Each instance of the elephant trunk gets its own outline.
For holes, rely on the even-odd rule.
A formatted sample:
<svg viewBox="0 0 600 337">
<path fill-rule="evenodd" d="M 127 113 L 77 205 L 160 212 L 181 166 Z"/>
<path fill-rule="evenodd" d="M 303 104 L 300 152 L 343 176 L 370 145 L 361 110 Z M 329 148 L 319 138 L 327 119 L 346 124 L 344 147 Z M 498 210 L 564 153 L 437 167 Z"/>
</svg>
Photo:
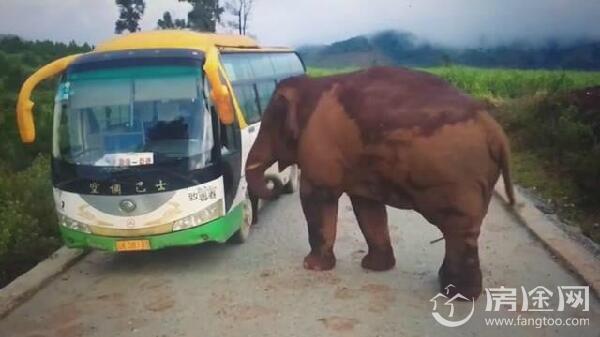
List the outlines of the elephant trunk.
<svg viewBox="0 0 600 337">
<path fill-rule="evenodd" d="M 260 133 L 249 154 L 245 169 L 246 177 L 250 193 L 255 196 L 262 199 L 273 199 L 277 197 L 275 189 L 269 188 L 267 180 L 265 176 L 265 172 L 276 160 L 273 155 L 273 152 L 269 143 L 263 139 Z"/>
</svg>

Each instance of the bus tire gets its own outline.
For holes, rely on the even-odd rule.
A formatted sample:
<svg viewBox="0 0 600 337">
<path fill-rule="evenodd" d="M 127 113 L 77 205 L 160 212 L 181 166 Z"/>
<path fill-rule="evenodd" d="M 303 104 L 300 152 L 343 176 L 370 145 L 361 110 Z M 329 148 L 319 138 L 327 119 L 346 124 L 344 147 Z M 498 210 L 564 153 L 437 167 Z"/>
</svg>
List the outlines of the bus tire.
<svg viewBox="0 0 600 337">
<path fill-rule="evenodd" d="M 289 194 L 295 193 L 298 190 L 299 186 L 299 172 L 298 167 L 294 165 L 291 169 L 290 177 L 288 183 L 283 186 L 283 192 Z"/>
<path fill-rule="evenodd" d="M 248 239 L 250 235 L 251 227 L 253 223 L 253 209 L 251 199 L 247 197 L 242 203 L 243 211 L 242 221 L 238 230 L 229 240 L 230 243 L 239 244 L 245 243 Z"/>
</svg>

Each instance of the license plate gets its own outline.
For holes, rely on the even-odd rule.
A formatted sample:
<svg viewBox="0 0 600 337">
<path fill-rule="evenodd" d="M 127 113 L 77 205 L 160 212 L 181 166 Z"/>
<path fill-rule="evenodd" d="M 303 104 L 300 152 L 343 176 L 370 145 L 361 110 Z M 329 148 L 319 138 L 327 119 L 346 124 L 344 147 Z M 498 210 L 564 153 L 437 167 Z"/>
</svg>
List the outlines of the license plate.
<svg viewBox="0 0 600 337">
<path fill-rule="evenodd" d="M 150 250 L 150 245 L 149 240 L 128 240 L 124 241 L 117 241 L 116 244 L 116 250 L 120 252 L 125 251 L 131 251 Z"/>
</svg>

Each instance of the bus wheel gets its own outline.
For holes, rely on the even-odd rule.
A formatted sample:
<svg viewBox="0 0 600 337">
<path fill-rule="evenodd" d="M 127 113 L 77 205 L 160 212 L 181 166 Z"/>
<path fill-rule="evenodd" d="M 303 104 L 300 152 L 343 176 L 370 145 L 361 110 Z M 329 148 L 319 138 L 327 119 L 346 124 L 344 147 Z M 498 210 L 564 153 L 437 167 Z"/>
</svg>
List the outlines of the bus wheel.
<svg viewBox="0 0 600 337">
<path fill-rule="evenodd" d="M 298 167 L 295 164 L 291 169 L 290 176 L 289 180 L 287 184 L 283 186 L 283 192 L 286 193 L 291 194 L 297 191 L 299 187 L 299 177 L 300 175 Z"/>
<path fill-rule="evenodd" d="M 250 234 L 251 227 L 253 223 L 253 210 L 252 203 L 247 196 L 246 199 L 242 202 L 243 212 L 242 222 L 238 231 L 231 237 L 229 241 L 230 243 L 241 244 L 246 242 Z"/>
</svg>

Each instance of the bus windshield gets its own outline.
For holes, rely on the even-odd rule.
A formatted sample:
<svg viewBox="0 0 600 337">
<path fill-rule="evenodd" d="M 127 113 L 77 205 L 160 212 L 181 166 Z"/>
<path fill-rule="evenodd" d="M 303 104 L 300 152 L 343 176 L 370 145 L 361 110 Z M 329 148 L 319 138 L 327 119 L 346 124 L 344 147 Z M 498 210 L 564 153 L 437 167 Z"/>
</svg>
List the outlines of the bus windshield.
<svg viewBox="0 0 600 337">
<path fill-rule="evenodd" d="M 212 163 L 211 153 L 214 143 L 211 115 L 207 110 L 203 96 L 203 78 L 200 69 L 190 66 L 147 66 L 143 67 L 110 68 L 71 73 L 61 82 L 55 99 L 56 103 L 53 152 L 54 157 L 77 165 L 121 167 L 148 165 L 193 157 L 197 169 Z"/>
</svg>

